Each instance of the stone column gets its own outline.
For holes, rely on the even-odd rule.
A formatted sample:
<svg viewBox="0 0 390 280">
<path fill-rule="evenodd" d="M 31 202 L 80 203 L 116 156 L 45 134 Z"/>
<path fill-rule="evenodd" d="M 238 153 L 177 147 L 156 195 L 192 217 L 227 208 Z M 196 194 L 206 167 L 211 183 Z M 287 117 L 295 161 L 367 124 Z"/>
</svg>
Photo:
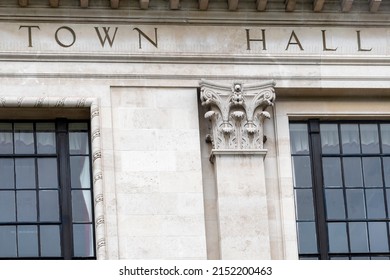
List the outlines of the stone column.
<svg viewBox="0 0 390 280">
<path fill-rule="evenodd" d="M 266 118 L 270 118 L 270 114 L 265 109 L 273 103 L 275 97 L 273 81 L 261 84 L 245 85 L 236 81 L 231 85 L 224 85 L 201 80 L 200 84 L 201 88 L 201 103 L 208 109 L 204 117 L 210 121 L 210 133 L 207 137 L 206 141 L 212 144 L 213 148 L 210 159 L 214 166 L 218 195 L 218 204 L 220 248 L 221 259 L 271 259 L 266 187 L 265 182 L 264 159 L 267 152 L 263 146 L 266 138 L 263 133 L 263 123 Z"/>
</svg>

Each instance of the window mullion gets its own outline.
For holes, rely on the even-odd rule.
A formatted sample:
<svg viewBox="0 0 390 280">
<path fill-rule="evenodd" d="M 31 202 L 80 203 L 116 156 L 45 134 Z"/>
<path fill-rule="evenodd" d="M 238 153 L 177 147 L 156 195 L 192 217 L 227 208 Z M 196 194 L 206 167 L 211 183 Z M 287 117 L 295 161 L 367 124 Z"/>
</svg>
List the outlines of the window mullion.
<svg viewBox="0 0 390 280">
<path fill-rule="evenodd" d="M 71 259 L 73 254 L 72 222 L 72 215 L 70 183 L 70 173 L 69 150 L 69 143 L 68 138 L 67 123 L 65 119 L 57 119 L 56 125 L 57 129 L 57 151 L 59 162 L 59 178 L 61 197 L 61 207 L 62 229 L 62 254 L 65 259 Z"/>
<path fill-rule="evenodd" d="M 313 190 L 315 205 L 315 212 L 317 223 L 317 231 L 319 247 L 320 255 L 320 259 L 329 259 L 328 252 L 328 238 L 326 222 L 325 205 L 323 186 L 322 156 L 321 147 L 320 125 L 318 120 L 309 120 L 309 127 L 310 151 L 312 171 Z"/>
</svg>

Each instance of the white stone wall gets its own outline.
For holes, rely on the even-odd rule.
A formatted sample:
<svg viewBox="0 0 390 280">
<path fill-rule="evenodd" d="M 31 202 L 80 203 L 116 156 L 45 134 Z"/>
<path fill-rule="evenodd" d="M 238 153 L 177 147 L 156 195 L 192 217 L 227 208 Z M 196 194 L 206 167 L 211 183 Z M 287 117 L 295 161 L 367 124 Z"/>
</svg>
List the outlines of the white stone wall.
<svg viewBox="0 0 390 280">
<path fill-rule="evenodd" d="M 119 246 L 119 257 L 123 259 L 206 259 L 206 246 L 201 168 L 197 100 L 197 89 L 162 88 L 119 87 L 111 89 L 112 112 L 117 203 Z"/>
<path fill-rule="evenodd" d="M 378 20 L 374 22 L 365 21 L 349 27 L 345 14 L 339 14 L 333 28 L 329 26 L 328 14 L 322 14 L 323 20 L 313 27 L 303 23 L 302 18 L 286 13 L 274 23 L 275 14 L 264 14 L 267 19 L 241 14 L 236 18 L 230 13 L 222 13 L 212 22 L 203 13 L 191 15 L 193 22 L 187 25 L 172 17 L 171 24 L 158 24 L 151 13 L 140 20 L 140 25 L 127 24 L 135 16 L 122 9 L 123 17 L 117 18 L 121 25 L 100 22 L 101 10 L 87 23 L 82 23 L 80 14 L 68 19 L 65 14 L 50 23 L 50 18 L 15 17 L 2 22 L 0 49 L 0 99 L 26 97 L 36 101 L 45 98 L 92 98 L 97 101 L 100 111 L 100 136 L 104 207 L 103 219 L 98 221 L 105 224 L 105 259 L 221 259 L 220 217 L 218 211 L 218 191 L 214 167 L 209 160 L 211 148 L 203 139 L 208 132 L 208 124 L 198 107 L 197 89 L 201 78 L 228 84 L 238 81 L 248 84 L 274 80 L 276 95 L 275 107 L 266 109 L 272 118 L 264 122 L 264 134 L 268 137 L 264 147 L 267 151 L 264 161 L 265 190 L 262 194 L 262 201 L 266 200 L 268 220 L 268 235 L 263 231 L 269 252 L 264 252 L 264 258 L 281 259 L 297 259 L 298 255 L 288 125 L 291 119 L 314 117 L 337 119 L 389 119 L 390 64 L 388 55 L 389 27 L 377 28 L 385 14 L 372 14 Z M 63 25 L 70 26 L 76 32 L 77 40 L 73 47 L 63 48 L 56 43 L 54 34 Z M 102 47 L 95 30 L 94 26 L 111 26 L 111 36 L 115 27 L 120 26 L 115 45 Z M 0 118 L 5 119 L 12 117 L 52 117 L 42 110 L 38 113 L 17 108 L 0 108 Z M 158 28 L 159 49 L 142 37 L 143 49 L 139 48 L 138 34 L 134 29 L 137 25 L 154 40 L 154 28 Z M 251 50 L 247 49 L 246 29 L 250 30 L 250 39 L 260 39 L 263 27 L 267 38 L 267 50 L 263 50 L 261 41 L 250 41 Z M 40 30 L 34 28 L 30 48 L 26 28 L 19 28 L 27 23 L 40 26 Z M 293 29 L 302 46 L 302 51 L 297 44 L 287 45 Z M 56 116 L 81 117 L 69 111 L 58 110 Z M 335 51 L 324 50 L 322 32 L 325 28 L 327 48 L 339 48 Z M 304 15 L 313 21 L 319 14 L 314 14 Z M 61 37 L 62 42 L 68 42 L 65 34 Z M 83 9 L 81 13 L 90 13 L 89 9 Z M 359 42 L 356 30 L 361 30 Z M 253 209 L 263 209 L 258 204 Z"/>
</svg>

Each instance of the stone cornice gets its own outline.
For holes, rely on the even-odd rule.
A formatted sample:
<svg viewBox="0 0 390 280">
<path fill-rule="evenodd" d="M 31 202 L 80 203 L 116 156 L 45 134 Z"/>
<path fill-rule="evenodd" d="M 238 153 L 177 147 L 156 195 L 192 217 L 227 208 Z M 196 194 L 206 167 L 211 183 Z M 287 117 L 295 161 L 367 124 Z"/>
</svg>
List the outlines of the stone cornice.
<svg viewBox="0 0 390 280">
<path fill-rule="evenodd" d="M 364 10 L 353 9 L 350 13 L 341 13 L 340 11 L 314 12 L 310 9 L 297 12 L 286 12 L 282 10 L 267 9 L 267 12 L 259 12 L 252 6 L 253 10 L 249 9 L 238 9 L 232 17 L 231 11 L 220 9 L 215 9 L 204 11 L 195 9 L 193 10 L 165 10 L 162 14 L 162 10 L 136 10 L 129 14 L 129 10 L 125 9 L 96 9 L 90 8 L 86 9 L 44 8 L 16 8 L 3 6 L 0 10 L 0 21 L 8 22 L 12 21 L 17 22 L 38 22 L 81 23 L 118 24 L 138 24 L 142 23 L 151 24 L 174 24 L 191 25 L 195 24 L 204 25 L 238 25 L 236 24 L 265 25 L 318 26 L 354 26 L 358 27 L 381 26 L 390 26 L 389 17 L 390 10 L 375 13 L 369 12 L 368 7 Z M 340 9 L 339 4 L 336 8 Z"/>
<path fill-rule="evenodd" d="M 74 9 L 81 8 L 95 9 L 93 8 L 118 10 L 123 9 L 128 9 L 136 11 L 140 9 L 145 9 L 178 10 L 182 9 L 189 10 L 201 10 L 203 11 L 211 9 L 230 10 L 237 10 L 239 6 L 248 9 L 255 9 L 259 11 L 276 10 L 291 12 L 295 12 L 298 5 L 299 10 L 321 12 L 324 6 L 325 0 L 300 1 L 299 7 L 296 0 L 275 0 L 270 2 L 266 0 L 256 0 L 256 6 L 250 5 L 251 3 L 247 1 L 231 0 L 220 1 L 209 7 L 208 1 L 200 0 L 192 0 L 182 4 L 180 0 L 169 0 L 169 6 L 163 1 L 153 0 L 153 6 L 149 7 L 149 0 L 140 0 L 138 4 L 119 0 L 109 0 L 107 4 L 103 5 L 94 1 L 84 0 L 74 1 L 71 3 L 62 3 L 58 0 L 48 0 L 49 7 L 54 8 L 70 8 Z M 327 10 L 335 12 L 351 12 L 354 0 L 335 0 L 333 1 L 327 1 Z M 377 12 L 380 8 L 382 0 L 366 0 L 364 4 L 356 5 L 355 10 L 357 8 L 367 12 Z M 34 8 L 34 1 L 24 0 L 15 0 L 4 4 L 10 7 Z M 387 11 L 387 7 L 383 6 L 380 10 Z"/>
<path fill-rule="evenodd" d="M 200 97 L 202 104 L 208 110 L 205 114 L 205 118 L 210 120 L 211 124 L 210 134 L 208 135 L 206 140 L 212 143 L 214 150 L 263 150 L 263 144 L 265 139 L 263 131 L 263 123 L 265 118 L 270 118 L 270 114 L 266 110 L 268 106 L 272 106 L 275 98 L 275 93 L 274 89 L 275 83 L 272 81 L 261 83 L 247 85 L 237 81 L 230 84 L 223 84 L 202 80 L 200 83 L 201 90 Z"/>
</svg>

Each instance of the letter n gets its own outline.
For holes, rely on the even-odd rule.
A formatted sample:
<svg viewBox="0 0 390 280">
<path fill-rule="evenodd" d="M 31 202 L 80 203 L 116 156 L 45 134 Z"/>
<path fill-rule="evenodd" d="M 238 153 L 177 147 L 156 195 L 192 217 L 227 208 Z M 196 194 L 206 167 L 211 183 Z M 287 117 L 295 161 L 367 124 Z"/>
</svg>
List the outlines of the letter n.
<svg viewBox="0 0 390 280">
<path fill-rule="evenodd" d="M 154 40 L 153 40 L 142 31 L 138 28 L 134 28 L 133 30 L 136 30 L 138 32 L 139 36 L 139 49 L 142 49 L 142 37 L 143 37 L 149 41 L 155 48 L 158 48 L 158 43 L 157 28 L 154 28 L 155 33 L 155 37 Z"/>
</svg>

